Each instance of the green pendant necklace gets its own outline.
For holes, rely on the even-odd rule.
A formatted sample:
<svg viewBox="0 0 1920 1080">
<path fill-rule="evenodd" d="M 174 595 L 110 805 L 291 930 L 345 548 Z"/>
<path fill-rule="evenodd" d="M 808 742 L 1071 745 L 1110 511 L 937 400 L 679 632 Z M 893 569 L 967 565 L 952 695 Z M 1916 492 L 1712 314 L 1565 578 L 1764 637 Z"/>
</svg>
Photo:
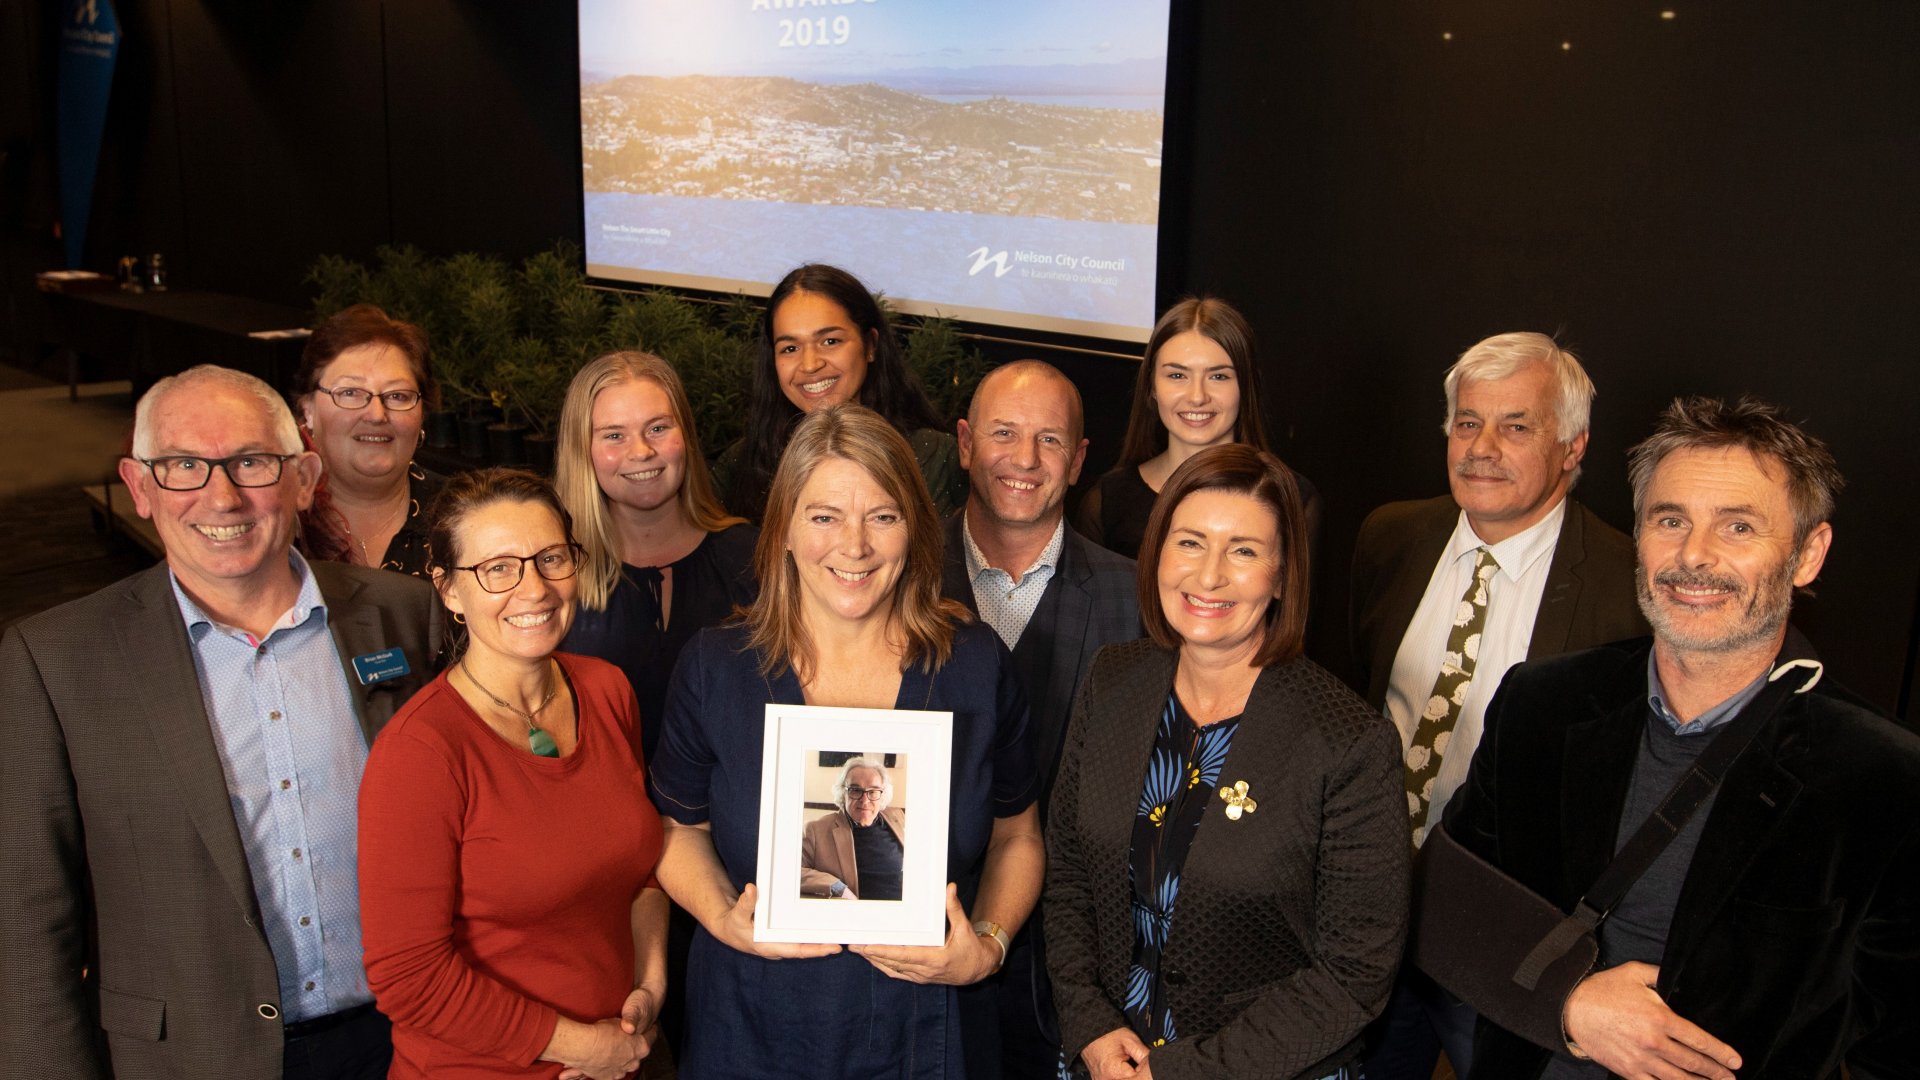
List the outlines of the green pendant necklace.
<svg viewBox="0 0 1920 1080">
<path fill-rule="evenodd" d="M 534 718 L 549 705 L 557 694 L 557 682 L 553 683 L 539 705 L 530 712 L 519 709 L 491 692 L 474 677 L 466 664 L 464 655 L 459 662 L 459 668 L 472 684 L 501 708 L 523 719 L 528 727 L 527 743 L 529 751 L 538 757 L 557 758 L 561 755 L 551 735 L 539 726 Z M 549 672 L 551 680 L 551 666 Z"/>
</svg>

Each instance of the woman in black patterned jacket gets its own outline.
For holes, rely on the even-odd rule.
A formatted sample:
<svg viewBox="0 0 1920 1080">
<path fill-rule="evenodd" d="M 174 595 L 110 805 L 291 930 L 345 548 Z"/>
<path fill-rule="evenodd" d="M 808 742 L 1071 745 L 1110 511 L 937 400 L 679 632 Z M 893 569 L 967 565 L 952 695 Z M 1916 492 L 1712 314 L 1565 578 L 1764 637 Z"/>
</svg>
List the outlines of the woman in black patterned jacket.
<svg viewBox="0 0 1920 1080">
<path fill-rule="evenodd" d="M 1066 1053 L 1094 1077 L 1343 1077 L 1358 1051 L 1358 1035 L 1386 1003 L 1406 932 L 1410 852 L 1399 741 L 1395 728 L 1301 652 L 1307 606 L 1304 516 L 1293 475 L 1272 455 L 1233 443 L 1200 452 L 1172 473 L 1153 510 L 1138 564 L 1141 612 L 1152 639 L 1109 647 L 1099 655 L 1080 690 L 1050 808 L 1047 896 L 1048 958 Z"/>
</svg>

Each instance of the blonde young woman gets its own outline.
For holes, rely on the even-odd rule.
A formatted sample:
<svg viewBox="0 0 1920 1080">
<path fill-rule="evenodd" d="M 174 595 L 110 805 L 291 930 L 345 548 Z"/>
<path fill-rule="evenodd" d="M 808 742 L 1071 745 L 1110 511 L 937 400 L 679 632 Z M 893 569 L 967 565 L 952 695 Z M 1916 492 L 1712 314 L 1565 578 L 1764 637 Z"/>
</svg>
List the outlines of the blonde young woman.
<svg viewBox="0 0 1920 1080">
<path fill-rule="evenodd" d="M 684 653 L 669 694 L 665 732 L 648 780 L 657 806 L 671 823 L 659 873 L 662 884 L 700 923 L 689 964 L 683 1077 L 962 1077 L 968 1073 L 960 1015 L 970 1007 L 955 990 L 994 973 L 1038 896 L 1044 861 L 1034 802 L 1037 786 L 1025 740 L 1026 710 L 1007 652 L 993 631 L 940 597 L 942 529 L 908 443 L 879 413 L 845 403 L 812 412 L 797 425 L 776 473 L 756 559 L 763 590 L 743 622 L 703 632 Z M 944 946 L 924 948 L 757 943 L 752 933 L 760 807 L 764 704 L 770 703 L 952 711 L 952 790 L 947 841 L 948 935 Z M 989 1073 L 999 1062 L 981 1053 Z"/>
<path fill-rule="evenodd" d="M 648 352 L 622 351 L 598 357 L 574 377 L 562 409 L 555 486 L 572 516 L 585 554 L 578 582 L 579 609 L 564 646 L 570 652 L 599 657 L 620 667 L 634 687 L 640 710 L 640 750 L 650 762 L 656 746 L 668 679 L 682 649 L 699 629 L 720 623 L 757 594 L 751 559 L 760 531 L 722 509 L 706 466 L 683 385 L 670 363 Z"/>
</svg>

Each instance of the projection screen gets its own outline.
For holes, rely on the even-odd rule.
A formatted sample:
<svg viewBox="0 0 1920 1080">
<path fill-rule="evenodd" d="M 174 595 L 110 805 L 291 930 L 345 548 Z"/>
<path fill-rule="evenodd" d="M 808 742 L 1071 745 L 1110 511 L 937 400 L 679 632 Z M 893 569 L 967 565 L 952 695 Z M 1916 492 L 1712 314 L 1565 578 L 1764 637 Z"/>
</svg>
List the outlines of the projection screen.
<svg viewBox="0 0 1920 1080">
<path fill-rule="evenodd" d="M 1153 319 L 1169 11 L 1163 0 L 582 0 L 579 10 L 584 246 L 588 275 L 606 282 L 766 294 L 784 273 L 803 262 L 830 262 L 850 270 L 905 311 L 1123 341 L 1144 341 Z"/>
</svg>

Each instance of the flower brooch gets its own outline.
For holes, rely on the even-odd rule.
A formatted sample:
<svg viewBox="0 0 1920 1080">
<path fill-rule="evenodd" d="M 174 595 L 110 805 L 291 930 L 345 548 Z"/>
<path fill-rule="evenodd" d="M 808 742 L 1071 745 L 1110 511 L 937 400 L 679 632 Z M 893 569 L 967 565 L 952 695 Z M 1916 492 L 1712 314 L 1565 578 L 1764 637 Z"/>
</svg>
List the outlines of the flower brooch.
<svg viewBox="0 0 1920 1080">
<path fill-rule="evenodd" d="M 1229 820 L 1237 820 L 1244 814 L 1252 814 L 1257 808 L 1257 801 L 1248 795 L 1249 785 L 1245 780 L 1235 781 L 1231 787 L 1225 786 L 1218 789 L 1219 796 L 1227 805 L 1224 812 Z"/>
</svg>

